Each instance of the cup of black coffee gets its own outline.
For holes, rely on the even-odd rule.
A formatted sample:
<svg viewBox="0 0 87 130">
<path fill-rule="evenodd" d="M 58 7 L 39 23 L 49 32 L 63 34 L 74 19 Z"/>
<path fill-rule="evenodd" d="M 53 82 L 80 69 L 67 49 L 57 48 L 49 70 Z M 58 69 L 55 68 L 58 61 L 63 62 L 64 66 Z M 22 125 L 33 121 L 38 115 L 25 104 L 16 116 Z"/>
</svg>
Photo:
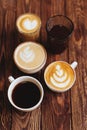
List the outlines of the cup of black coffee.
<svg viewBox="0 0 87 130">
<path fill-rule="evenodd" d="M 74 26 L 72 21 L 68 17 L 61 15 L 56 15 L 54 16 L 49 18 L 46 24 L 47 38 L 48 51 L 52 52 L 53 53 L 59 53 L 59 54 L 65 50 L 68 46 L 68 39 L 72 32 L 73 32 Z"/>
<path fill-rule="evenodd" d="M 12 76 L 8 76 L 10 77 L 8 78 L 11 83 L 8 89 L 8 98 L 10 102 L 16 109 L 27 112 L 30 111 L 35 110 L 41 103 L 42 102 L 44 93 L 43 88 L 40 82 L 36 79 L 30 76 L 23 76 L 19 77 L 16 79 L 15 80 Z"/>
</svg>

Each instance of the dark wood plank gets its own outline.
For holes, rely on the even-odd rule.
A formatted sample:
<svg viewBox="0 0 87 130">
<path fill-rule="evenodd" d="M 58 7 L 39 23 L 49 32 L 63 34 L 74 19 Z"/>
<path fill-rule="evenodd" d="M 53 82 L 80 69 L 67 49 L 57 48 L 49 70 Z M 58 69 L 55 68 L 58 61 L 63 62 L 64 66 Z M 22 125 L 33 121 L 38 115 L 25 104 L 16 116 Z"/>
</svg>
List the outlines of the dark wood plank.
<svg viewBox="0 0 87 130">
<path fill-rule="evenodd" d="M 70 92 L 62 93 L 63 94 L 59 93 L 55 93 L 50 91 L 45 84 L 43 84 L 45 92 L 44 100 L 42 104 L 42 130 L 70 130 L 71 115 L 70 108 Z M 60 1 L 47 0 L 49 1 L 42 1 L 43 8 L 41 9 L 42 15 L 45 18 L 42 18 L 43 25 L 42 30 L 42 40 L 44 43 L 47 39 L 46 35 L 45 24 L 48 18 L 54 15 L 63 14 L 65 14 L 65 2 L 63 1 L 58 0 Z M 52 62 L 56 60 L 63 60 L 68 61 L 68 56 L 67 58 L 68 53 L 68 49 L 66 50 L 61 54 L 59 55 L 53 55 L 48 53 L 48 58 L 46 66 Z M 48 44 L 47 42 L 46 44 Z"/>
<path fill-rule="evenodd" d="M 69 51 L 69 61 L 72 62 L 74 60 L 78 61 L 78 66 L 76 70 L 77 78 L 76 82 L 72 89 L 71 94 L 72 113 L 72 129 L 75 130 L 86 130 L 87 128 L 87 79 L 87 59 L 86 61 L 87 53 L 87 21 L 86 17 L 87 9 L 87 4 L 86 0 L 85 1 L 81 0 L 77 0 L 77 3 L 76 0 L 72 0 L 72 1 L 67 2 L 67 11 L 69 16 L 72 17 L 74 24 L 74 31 L 72 39 L 70 42 Z M 70 7 L 72 8 L 69 8 Z"/>
<path fill-rule="evenodd" d="M 3 28 L 3 21 L 4 17 L 3 16 L 4 14 L 1 7 L 0 10 L 0 20 L 1 18 L 0 23 L 0 82 L 1 80 L 0 85 L 0 90 L 2 91 L 4 88 L 5 78 L 4 80 L 5 74 L 5 49 L 3 37 L 4 37 Z"/>
<path fill-rule="evenodd" d="M 40 130 L 41 128 L 41 107 L 38 108 L 34 111 L 26 113 L 22 112 L 20 112 L 18 111 L 13 108 L 12 111 L 12 130 L 16 130 L 14 129 L 20 130 L 24 129 L 29 130 L 33 130 L 37 129 Z M 20 14 L 27 13 L 34 13 L 38 15 L 39 17 L 40 15 L 40 1 L 32 0 L 25 0 L 27 1 L 21 0 L 23 1 L 19 0 L 17 3 L 17 14 L 16 19 Z M 24 73 L 23 73 L 19 71 L 15 65 L 14 64 L 15 69 L 11 71 L 14 73 L 15 78 L 19 76 L 25 75 L 29 75 Z M 30 75 L 33 76 L 37 78 L 39 81 L 40 79 L 40 73 L 34 75 Z M 21 43 L 21 41 L 17 39 L 19 39 L 18 35 L 16 38 L 17 40 L 15 47 L 19 44 Z"/>
<path fill-rule="evenodd" d="M 12 116 L 12 129 L 10 130 L 16 130 L 14 129 L 20 130 L 24 129 L 29 130 L 35 130 L 36 129 L 41 130 L 40 126 L 42 125 L 40 125 L 41 119 L 41 115 L 40 108 L 39 108 L 29 113 L 28 111 L 27 113 L 16 111 L 18 110 L 13 111 Z"/>
<path fill-rule="evenodd" d="M 3 4 L 1 0 L 0 9 L 0 129 L 3 130 L 8 128 L 8 130 L 10 129 L 10 122 L 11 124 L 10 119 L 11 119 L 10 116 L 11 118 L 10 113 L 6 108 L 6 102 L 5 102 L 7 97 L 5 93 L 6 93 L 6 88 L 5 90 L 6 86 L 5 82 L 6 80 L 6 73 L 5 75 L 6 71 L 5 72 L 6 68 L 6 64 L 5 59 L 6 59 L 5 54 L 5 43 L 6 45 L 5 38 L 5 23 L 4 25 L 5 21 L 5 7 L 7 6 L 3 6 Z"/>
</svg>

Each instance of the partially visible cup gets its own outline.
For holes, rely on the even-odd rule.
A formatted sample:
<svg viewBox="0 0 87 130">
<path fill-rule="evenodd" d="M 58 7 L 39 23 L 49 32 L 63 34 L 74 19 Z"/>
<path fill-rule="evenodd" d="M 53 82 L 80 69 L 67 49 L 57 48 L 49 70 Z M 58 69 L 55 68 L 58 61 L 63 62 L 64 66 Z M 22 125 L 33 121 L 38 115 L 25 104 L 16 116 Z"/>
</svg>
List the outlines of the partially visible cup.
<svg viewBox="0 0 87 130">
<path fill-rule="evenodd" d="M 56 61 L 54 62 L 53 62 L 47 66 L 47 68 L 45 70 L 44 75 L 44 79 L 47 86 L 52 90 L 56 92 L 64 92 L 68 90 L 74 85 L 76 79 L 76 75 L 75 68 L 77 67 L 77 63 L 75 60 L 71 65 L 66 62 L 62 61 Z"/>
<path fill-rule="evenodd" d="M 16 25 L 19 33 L 22 40 L 23 41 L 38 41 L 40 36 L 41 21 L 40 17 L 35 14 L 30 13 L 26 13 L 21 15 L 17 18 L 16 23 Z"/>
<path fill-rule="evenodd" d="M 41 103 L 43 99 L 44 93 L 43 87 L 42 86 L 40 82 L 36 79 L 30 76 L 23 76 L 19 77 L 16 79 L 15 79 L 11 76 L 8 77 L 8 78 L 11 84 L 10 85 L 8 89 L 8 98 L 10 102 L 12 105 L 13 106 L 17 109 L 21 111 L 28 112 L 36 109 Z"/>
<path fill-rule="evenodd" d="M 72 32 L 73 32 L 74 26 L 73 22 L 68 17 L 61 15 L 57 15 L 50 17 L 47 22 L 46 24 L 47 38 L 48 51 L 50 51 L 50 52 L 55 54 L 58 53 L 60 54 L 61 53 L 68 47 L 68 39 Z"/>
</svg>

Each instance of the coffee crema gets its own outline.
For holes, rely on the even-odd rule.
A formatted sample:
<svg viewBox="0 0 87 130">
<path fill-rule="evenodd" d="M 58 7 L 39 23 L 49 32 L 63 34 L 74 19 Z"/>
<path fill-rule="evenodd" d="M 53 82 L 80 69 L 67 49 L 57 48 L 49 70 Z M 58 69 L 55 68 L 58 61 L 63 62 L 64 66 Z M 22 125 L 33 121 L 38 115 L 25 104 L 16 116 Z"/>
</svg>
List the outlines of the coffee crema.
<svg viewBox="0 0 87 130">
<path fill-rule="evenodd" d="M 61 91 L 65 90 L 69 88 L 73 85 L 75 79 L 74 74 L 74 72 L 70 65 L 68 63 L 60 61 L 57 61 L 52 63 L 46 68 L 44 76 L 46 82 L 49 87 L 59 91 Z"/>
<path fill-rule="evenodd" d="M 31 73 L 35 72 L 42 68 L 44 66 L 46 62 L 47 56 L 46 52 L 43 46 L 37 43 L 31 42 L 26 42 L 21 44 L 16 48 L 16 49 L 14 53 L 14 60 L 17 66 L 23 71 L 23 70 L 27 72 L 28 74 L 28 72 Z"/>
<path fill-rule="evenodd" d="M 40 35 L 41 21 L 40 17 L 35 14 L 27 13 L 25 14 L 24 14 L 18 17 L 16 23 L 17 28 L 20 35 L 19 35 L 22 41 L 38 41 L 40 37 L 39 38 Z"/>
<path fill-rule="evenodd" d="M 33 14 L 26 14 L 19 16 L 19 18 L 18 18 L 16 23 L 18 28 L 21 32 L 29 33 L 30 32 L 31 33 L 35 31 L 39 28 L 40 28 L 41 24 L 41 20 L 40 19 L 37 15 Z"/>
</svg>

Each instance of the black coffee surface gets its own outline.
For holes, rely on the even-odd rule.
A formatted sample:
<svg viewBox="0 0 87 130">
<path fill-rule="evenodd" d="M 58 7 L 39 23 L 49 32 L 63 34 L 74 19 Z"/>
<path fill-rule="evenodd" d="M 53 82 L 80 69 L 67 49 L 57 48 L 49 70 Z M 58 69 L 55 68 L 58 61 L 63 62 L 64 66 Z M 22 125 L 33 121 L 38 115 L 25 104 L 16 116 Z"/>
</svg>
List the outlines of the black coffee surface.
<svg viewBox="0 0 87 130">
<path fill-rule="evenodd" d="M 40 90 L 39 89 L 34 83 L 30 82 L 23 82 L 25 83 L 21 83 L 16 86 L 13 91 L 12 96 L 13 101 L 18 107 L 25 108 L 30 108 L 36 105 L 40 99 L 41 94 L 40 96 Z"/>
<path fill-rule="evenodd" d="M 69 30 L 67 27 L 59 25 L 57 25 L 53 26 L 53 27 L 50 31 L 49 33 L 51 36 L 56 38 L 60 40 L 64 39 L 68 36 L 70 31 Z"/>
<path fill-rule="evenodd" d="M 69 29 L 67 27 L 59 25 L 57 25 L 53 26 L 53 28 L 49 31 L 48 38 L 48 42 L 47 40 L 48 44 L 48 51 L 54 53 L 54 54 L 58 53 L 59 54 L 65 50 L 68 46 L 68 37 L 70 33 Z"/>
</svg>

